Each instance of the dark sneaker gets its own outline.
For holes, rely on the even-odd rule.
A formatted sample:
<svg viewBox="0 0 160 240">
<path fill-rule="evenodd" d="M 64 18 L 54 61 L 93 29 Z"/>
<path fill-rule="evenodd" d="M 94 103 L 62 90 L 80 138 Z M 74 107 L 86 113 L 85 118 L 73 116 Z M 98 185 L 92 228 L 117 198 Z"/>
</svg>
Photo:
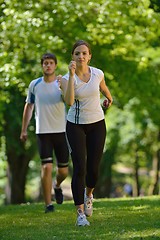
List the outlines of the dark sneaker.
<svg viewBox="0 0 160 240">
<path fill-rule="evenodd" d="M 55 195 L 55 199 L 57 204 L 62 204 L 63 202 L 63 196 L 62 189 L 60 188 L 54 188 Z"/>
<path fill-rule="evenodd" d="M 46 205 L 45 213 L 53 212 L 54 210 L 54 206 L 52 205 L 48 205 L 47 207 Z"/>
</svg>

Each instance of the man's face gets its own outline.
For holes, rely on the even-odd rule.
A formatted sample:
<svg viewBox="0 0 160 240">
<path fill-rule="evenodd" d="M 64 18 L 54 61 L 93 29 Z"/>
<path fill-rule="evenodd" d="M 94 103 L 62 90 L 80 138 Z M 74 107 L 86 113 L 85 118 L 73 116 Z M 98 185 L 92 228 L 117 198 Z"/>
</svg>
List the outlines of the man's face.
<svg viewBox="0 0 160 240">
<path fill-rule="evenodd" d="M 43 62 L 42 67 L 44 75 L 50 76 L 51 75 L 54 73 L 57 65 L 56 65 L 54 60 L 52 59 L 45 59 Z"/>
</svg>

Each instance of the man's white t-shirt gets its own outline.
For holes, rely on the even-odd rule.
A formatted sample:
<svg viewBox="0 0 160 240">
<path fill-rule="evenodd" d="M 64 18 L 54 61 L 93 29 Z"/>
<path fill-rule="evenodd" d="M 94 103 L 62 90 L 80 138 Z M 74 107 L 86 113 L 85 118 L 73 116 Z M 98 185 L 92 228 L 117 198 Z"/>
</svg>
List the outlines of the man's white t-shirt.
<svg viewBox="0 0 160 240">
<path fill-rule="evenodd" d="M 75 101 L 73 105 L 70 108 L 67 115 L 67 120 L 73 123 L 80 124 L 87 124 L 97 122 L 103 119 L 104 119 L 104 113 L 101 106 L 100 97 L 100 83 L 104 77 L 104 73 L 99 69 L 92 67 L 90 67 L 91 76 L 88 82 L 86 83 L 79 79 L 79 77 L 75 74 L 74 84 L 75 94 Z M 63 76 L 64 79 L 68 80 L 69 78 L 69 73 Z"/>
<path fill-rule="evenodd" d="M 36 134 L 49 133 L 54 133 L 65 132 L 66 122 L 66 114 L 65 105 L 62 99 L 61 91 L 57 80 L 50 82 L 49 83 L 44 81 L 43 77 L 42 77 L 32 81 L 29 86 L 28 93 L 26 100 L 27 103 L 31 103 L 35 104 L 35 110 L 36 130 Z"/>
</svg>

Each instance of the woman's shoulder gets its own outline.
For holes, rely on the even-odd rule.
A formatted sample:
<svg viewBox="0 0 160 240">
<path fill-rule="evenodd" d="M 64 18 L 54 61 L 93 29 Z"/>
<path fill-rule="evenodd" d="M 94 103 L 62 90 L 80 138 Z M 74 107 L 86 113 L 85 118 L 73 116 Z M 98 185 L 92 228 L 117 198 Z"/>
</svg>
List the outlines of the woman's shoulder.
<svg viewBox="0 0 160 240">
<path fill-rule="evenodd" d="M 94 67 L 90 66 L 91 72 L 96 75 L 104 75 L 103 71 L 101 69 Z"/>
</svg>

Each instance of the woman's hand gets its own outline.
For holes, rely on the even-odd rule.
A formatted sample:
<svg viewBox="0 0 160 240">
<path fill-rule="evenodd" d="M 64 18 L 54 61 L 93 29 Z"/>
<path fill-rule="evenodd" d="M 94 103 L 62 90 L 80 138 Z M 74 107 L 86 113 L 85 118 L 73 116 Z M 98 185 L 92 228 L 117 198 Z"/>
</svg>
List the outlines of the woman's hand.
<svg viewBox="0 0 160 240">
<path fill-rule="evenodd" d="M 111 106 L 112 102 L 107 98 L 103 101 L 103 106 L 106 110 L 107 109 Z"/>
<path fill-rule="evenodd" d="M 76 67 L 76 62 L 75 61 L 71 61 L 68 68 L 69 68 L 69 72 L 71 77 L 73 77 L 75 73 Z"/>
</svg>

